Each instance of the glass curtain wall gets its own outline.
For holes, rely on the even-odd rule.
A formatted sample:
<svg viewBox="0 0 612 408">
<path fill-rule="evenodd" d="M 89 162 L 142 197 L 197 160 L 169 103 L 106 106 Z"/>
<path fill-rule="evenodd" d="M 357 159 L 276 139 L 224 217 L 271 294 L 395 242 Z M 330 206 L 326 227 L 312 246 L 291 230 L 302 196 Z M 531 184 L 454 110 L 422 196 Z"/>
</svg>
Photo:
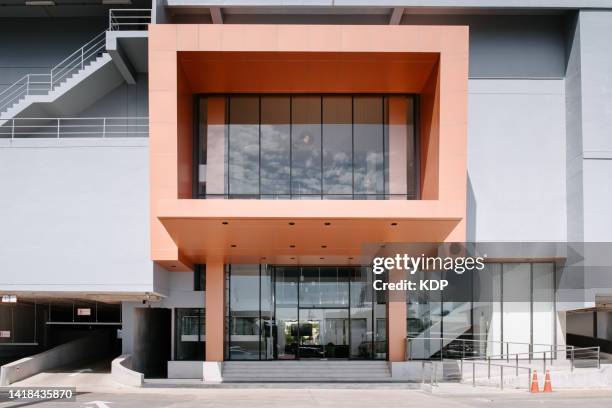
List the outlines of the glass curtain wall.
<svg viewBox="0 0 612 408">
<path fill-rule="evenodd" d="M 410 359 L 460 358 L 466 356 L 498 356 L 510 353 L 527 353 L 531 342 L 533 351 L 550 351 L 550 345 L 556 345 L 555 328 L 556 314 L 554 301 L 555 287 L 555 264 L 548 262 L 535 263 L 489 263 L 481 273 L 457 275 L 453 272 L 446 273 L 443 278 L 449 280 L 449 287 L 441 294 L 437 292 L 417 292 L 408 294 L 407 306 L 408 310 L 407 335 L 410 339 Z M 422 278 L 441 279 L 440 272 L 419 272 Z"/>
<path fill-rule="evenodd" d="M 198 162 L 194 168 L 194 197 L 199 198 L 310 199 L 416 199 L 418 191 L 418 163 L 415 118 L 415 97 L 406 95 L 228 95 L 224 96 L 201 96 L 199 100 L 197 133 L 194 159 Z"/>
<path fill-rule="evenodd" d="M 227 273 L 228 287 L 227 318 L 226 360 L 286 360 L 318 358 L 386 359 L 386 300 L 375 298 L 372 283 L 372 271 L 366 267 L 305 267 L 253 265 L 228 265 Z"/>
</svg>

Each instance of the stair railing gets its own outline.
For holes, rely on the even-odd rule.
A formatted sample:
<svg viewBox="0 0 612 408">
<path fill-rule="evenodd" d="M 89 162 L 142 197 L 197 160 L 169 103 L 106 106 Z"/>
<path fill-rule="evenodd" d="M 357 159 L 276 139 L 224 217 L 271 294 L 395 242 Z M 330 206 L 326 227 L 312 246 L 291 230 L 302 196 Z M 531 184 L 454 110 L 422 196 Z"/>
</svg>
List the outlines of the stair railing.
<svg viewBox="0 0 612 408">
<path fill-rule="evenodd" d="M 151 9 L 109 9 L 109 31 L 117 31 L 121 30 L 130 31 L 135 31 L 146 30 L 149 23 L 151 23 Z"/>
<path fill-rule="evenodd" d="M 43 95 L 48 93 L 50 89 L 50 85 L 49 74 L 29 74 L 25 75 L 10 86 L 0 93 L 0 113 L 6 109 L 9 108 L 23 97 L 29 95 Z"/>
<path fill-rule="evenodd" d="M 41 74 L 26 74 L 11 85 L 0 92 L 0 115 L 22 99 L 31 95 L 44 95 L 52 91 L 70 76 L 84 69 L 87 64 L 94 60 L 106 49 L 106 32 L 117 30 L 145 30 L 151 21 L 151 9 L 110 9 L 109 14 L 109 26 L 106 30 L 99 34 L 51 68 L 49 73 Z"/>
<path fill-rule="evenodd" d="M 50 69 L 50 90 L 54 90 L 61 82 L 72 74 L 78 72 L 84 68 L 86 64 L 97 58 L 98 54 L 105 51 L 106 43 L 106 30 L 97 35 L 91 40 Z"/>
</svg>

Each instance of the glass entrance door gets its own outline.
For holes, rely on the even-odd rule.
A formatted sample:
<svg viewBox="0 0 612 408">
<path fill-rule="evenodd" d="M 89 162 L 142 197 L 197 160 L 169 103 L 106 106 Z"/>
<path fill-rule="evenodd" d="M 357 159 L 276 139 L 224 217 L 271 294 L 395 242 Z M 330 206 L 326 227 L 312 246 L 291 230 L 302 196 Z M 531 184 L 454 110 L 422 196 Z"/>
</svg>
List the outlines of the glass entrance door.
<svg viewBox="0 0 612 408">
<path fill-rule="evenodd" d="M 228 287 L 226 360 L 268 360 L 323 359 L 386 359 L 386 299 L 377 297 L 372 287 L 372 270 L 366 267 L 228 265 Z"/>
<path fill-rule="evenodd" d="M 350 343 L 349 335 L 350 329 L 349 311 L 348 308 L 335 309 L 327 308 L 301 308 L 299 311 L 299 345 L 298 354 L 299 358 L 308 358 L 331 359 L 336 358 L 345 359 L 349 359 Z"/>
</svg>

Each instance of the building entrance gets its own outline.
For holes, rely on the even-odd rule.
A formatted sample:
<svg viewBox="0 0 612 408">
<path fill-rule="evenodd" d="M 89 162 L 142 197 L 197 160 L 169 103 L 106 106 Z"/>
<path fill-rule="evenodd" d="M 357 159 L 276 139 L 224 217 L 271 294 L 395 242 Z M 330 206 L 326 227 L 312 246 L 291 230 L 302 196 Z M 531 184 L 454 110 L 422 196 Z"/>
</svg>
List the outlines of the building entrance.
<svg viewBox="0 0 612 408">
<path fill-rule="evenodd" d="M 228 332 L 225 357 L 230 360 L 285 360 L 308 359 L 386 359 L 386 301 L 373 290 L 371 269 L 366 267 L 344 267 L 245 265 L 229 265 L 227 270 L 229 298 L 228 305 Z"/>
</svg>

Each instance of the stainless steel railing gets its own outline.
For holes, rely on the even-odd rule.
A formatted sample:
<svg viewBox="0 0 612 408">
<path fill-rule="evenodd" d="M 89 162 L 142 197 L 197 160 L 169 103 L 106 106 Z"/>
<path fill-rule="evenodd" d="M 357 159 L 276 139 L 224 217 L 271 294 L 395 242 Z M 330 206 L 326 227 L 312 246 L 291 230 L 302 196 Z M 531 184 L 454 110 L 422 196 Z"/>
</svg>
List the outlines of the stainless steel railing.
<svg viewBox="0 0 612 408">
<path fill-rule="evenodd" d="M 432 355 L 437 355 L 437 359 L 459 359 L 469 357 L 485 357 L 488 355 L 499 355 L 503 356 L 512 355 L 518 352 L 531 353 L 535 352 L 548 351 L 554 352 L 554 346 L 547 344 L 506 341 L 483 340 L 475 339 L 467 339 L 455 337 L 407 337 L 406 358 L 411 360 L 418 359 L 431 359 Z M 429 355 L 418 355 L 416 350 L 420 350 L 414 345 L 419 345 L 423 352 L 432 353 Z"/>
<path fill-rule="evenodd" d="M 78 73 L 106 51 L 106 32 L 121 30 L 146 30 L 151 20 L 151 9 L 110 9 L 109 14 L 109 25 L 108 29 L 100 33 L 51 68 L 48 73 L 38 74 L 27 74 L 0 92 L 0 116 L 20 101 L 31 95 L 44 95 L 48 94 L 73 75 Z"/>
<path fill-rule="evenodd" d="M 56 138 L 105 138 L 128 137 L 148 137 L 149 132 L 148 117 L 89 117 L 85 118 L 15 118 L 7 120 L 5 124 L 0 127 L 0 139 Z"/>
<path fill-rule="evenodd" d="M 465 366 L 471 366 L 471 381 L 473 386 L 476 386 L 476 365 L 487 366 L 487 379 L 492 380 L 491 368 L 499 367 L 500 375 L 500 387 L 503 389 L 506 376 L 513 376 L 517 379 L 521 372 L 528 372 L 527 380 L 528 378 L 527 387 L 529 388 L 532 372 L 535 368 L 531 364 L 535 360 L 539 360 L 536 354 L 542 354 L 542 374 L 544 374 L 549 366 L 553 366 L 555 360 L 548 350 L 542 352 L 516 353 L 511 356 L 506 354 L 494 356 L 488 356 L 484 359 L 477 357 L 464 358 L 460 360 L 460 374 L 463 381 L 466 381 Z M 557 346 L 555 352 L 564 353 L 569 360 L 570 368 L 571 373 L 576 368 L 590 367 L 599 369 L 601 366 L 600 351 L 600 347 L 589 347 L 579 348 L 571 346 Z M 585 362 L 589 363 L 585 365 L 580 364 L 577 366 L 577 362 Z M 526 366 L 525 362 L 530 364 Z"/>
<path fill-rule="evenodd" d="M 147 30 L 147 26 L 151 23 L 151 9 L 109 9 L 109 31 L 117 31 L 121 30 L 126 31 Z"/>
</svg>

